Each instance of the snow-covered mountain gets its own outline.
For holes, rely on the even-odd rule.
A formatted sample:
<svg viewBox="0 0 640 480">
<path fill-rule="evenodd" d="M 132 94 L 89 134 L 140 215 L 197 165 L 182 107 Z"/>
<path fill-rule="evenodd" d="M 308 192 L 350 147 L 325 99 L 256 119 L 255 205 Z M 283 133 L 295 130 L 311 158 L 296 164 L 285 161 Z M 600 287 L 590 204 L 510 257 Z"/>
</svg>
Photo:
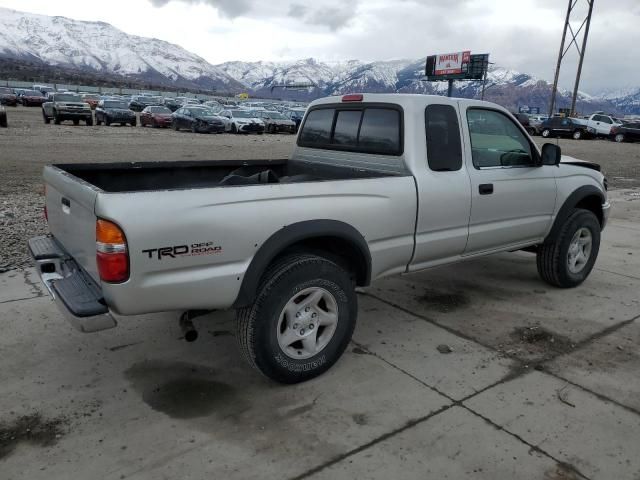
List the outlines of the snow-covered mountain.
<svg viewBox="0 0 640 480">
<path fill-rule="evenodd" d="M 248 90 L 253 96 L 289 98 L 308 100 L 321 96 L 351 92 L 395 92 L 441 94 L 446 92 L 447 85 L 443 82 L 421 82 L 426 59 L 411 59 L 365 62 L 358 60 L 327 62 L 311 58 L 285 62 L 228 62 L 215 66 L 181 47 L 161 40 L 129 35 L 106 23 L 79 21 L 63 17 L 51 17 L 0 8 L 0 75 L 28 71 L 29 78 L 54 78 L 74 82 L 104 81 L 111 83 L 135 81 L 138 85 L 161 86 L 176 88 L 194 88 L 235 93 Z M 527 105 L 546 111 L 551 91 L 549 83 L 528 74 L 493 65 L 488 74 L 485 98 L 511 108 Z M 615 92 L 594 96 L 581 92 L 577 108 L 584 113 L 598 110 L 640 113 L 640 87 L 623 92 Z M 483 82 L 456 82 L 454 95 L 479 99 Z M 316 85 L 305 91 L 273 89 L 274 86 L 300 82 Z M 570 93 L 561 91 L 558 99 L 559 107 L 569 106 Z"/>
<path fill-rule="evenodd" d="M 237 90 L 242 87 L 232 78 L 200 57 L 176 45 L 160 40 L 129 35 L 104 22 L 93 22 L 79 21 L 63 17 L 53 17 L 0 8 L 0 57 L 31 62 L 41 62 L 50 66 L 65 67 L 115 75 L 161 84 L 171 84 L 187 87 L 232 90 Z"/>
</svg>

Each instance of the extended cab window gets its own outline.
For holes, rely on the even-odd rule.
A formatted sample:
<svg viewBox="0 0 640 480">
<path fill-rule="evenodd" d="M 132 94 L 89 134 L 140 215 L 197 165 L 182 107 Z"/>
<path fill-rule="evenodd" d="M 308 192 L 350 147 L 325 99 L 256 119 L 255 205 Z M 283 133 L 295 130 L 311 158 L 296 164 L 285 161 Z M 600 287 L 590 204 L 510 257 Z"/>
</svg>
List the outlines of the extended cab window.
<svg viewBox="0 0 640 480">
<path fill-rule="evenodd" d="M 434 105 L 427 106 L 425 113 L 426 136 L 427 148 L 427 156 L 429 168 L 434 171 L 456 171 L 461 169 L 462 163 L 462 156 L 459 126 L 456 110 L 451 105 Z"/>
<path fill-rule="evenodd" d="M 522 132 L 508 116 L 498 111 L 479 108 L 471 108 L 466 111 L 471 142 L 473 165 L 479 168 L 494 167 L 531 166 L 534 162 L 530 143 Z"/>
<path fill-rule="evenodd" d="M 401 128 L 401 113 L 400 109 L 371 106 L 362 106 L 362 108 L 355 107 L 343 108 L 320 108 L 311 110 L 307 116 L 298 139 L 298 146 L 336 150 L 344 150 L 362 153 L 370 153 L 388 155 L 402 155 Z"/>
</svg>

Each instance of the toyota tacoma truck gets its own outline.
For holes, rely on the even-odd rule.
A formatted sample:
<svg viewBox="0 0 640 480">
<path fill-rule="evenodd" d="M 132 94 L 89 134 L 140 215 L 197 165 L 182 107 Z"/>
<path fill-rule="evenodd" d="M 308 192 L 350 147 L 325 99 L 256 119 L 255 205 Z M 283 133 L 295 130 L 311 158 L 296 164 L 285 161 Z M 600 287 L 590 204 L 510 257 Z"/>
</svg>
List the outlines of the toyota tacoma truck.
<svg viewBox="0 0 640 480">
<path fill-rule="evenodd" d="M 98 331 L 129 320 L 126 316 L 165 311 L 185 311 L 181 322 L 191 335 L 190 318 L 202 311 L 236 309 L 237 339 L 247 362 L 273 380 L 290 384 L 321 375 L 338 360 L 350 340 L 358 313 L 356 289 L 389 275 L 405 274 L 498 252 L 521 250 L 536 252 L 538 271 L 543 281 L 560 288 L 577 287 L 592 271 L 609 211 L 606 180 L 596 164 L 561 156 L 560 147 L 550 143 L 538 148 L 515 118 L 504 108 L 487 102 L 420 95 L 386 94 L 353 94 L 314 101 L 306 113 L 289 160 L 171 162 L 49 165 L 44 168 L 48 222 L 51 235 L 30 239 L 29 246 L 42 279 L 56 302 L 76 327 L 85 332 Z"/>
<path fill-rule="evenodd" d="M 50 93 L 47 101 L 42 104 L 42 112 L 44 123 L 49 124 L 52 119 L 57 126 L 63 121 L 69 120 L 73 121 L 74 125 L 78 125 L 81 120 L 88 126 L 93 126 L 93 115 L 90 105 L 83 100 L 80 96 L 74 93 Z"/>
</svg>

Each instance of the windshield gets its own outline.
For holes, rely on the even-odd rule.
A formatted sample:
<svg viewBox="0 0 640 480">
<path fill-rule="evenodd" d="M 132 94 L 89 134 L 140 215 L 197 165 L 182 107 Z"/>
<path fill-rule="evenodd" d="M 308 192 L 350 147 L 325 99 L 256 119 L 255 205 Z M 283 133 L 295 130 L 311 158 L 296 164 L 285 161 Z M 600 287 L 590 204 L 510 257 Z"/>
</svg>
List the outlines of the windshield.
<svg viewBox="0 0 640 480">
<path fill-rule="evenodd" d="M 148 107 L 147 110 L 148 111 L 152 113 L 171 114 L 172 112 L 168 108 L 159 106 L 154 106 L 152 107 Z"/>
<path fill-rule="evenodd" d="M 82 95 L 83 100 L 84 99 L 95 100 L 99 100 L 99 96 L 98 95 L 88 94 L 84 94 L 86 95 Z"/>
<path fill-rule="evenodd" d="M 55 97 L 55 101 L 60 102 L 82 102 L 82 100 L 78 95 L 74 94 L 57 94 Z"/>
<path fill-rule="evenodd" d="M 242 110 L 235 110 L 231 111 L 232 116 L 236 118 L 255 118 L 256 114 L 254 112 Z"/>
<path fill-rule="evenodd" d="M 215 115 L 214 111 L 212 109 L 204 107 L 190 107 L 189 109 L 193 114 L 198 115 L 208 115 L 210 116 Z"/>
<path fill-rule="evenodd" d="M 128 105 L 124 102 L 118 101 L 105 101 L 104 104 L 104 108 L 117 109 L 129 109 Z"/>
<path fill-rule="evenodd" d="M 0 94 L 12 94 L 14 93 L 13 90 L 12 90 L 8 88 L 0 87 Z"/>
<path fill-rule="evenodd" d="M 38 91 L 32 90 L 26 90 L 28 91 L 24 91 L 23 94 L 25 96 L 36 96 L 41 97 L 42 95 L 42 93 Z"/>
<path fill-rule="evenodd" d="M 286 119 L 286 117 L 282 114 L 278 112 L 268 112 L 265 114 L 269 117 L 267 118 L 276 119 Z"/>
</svg>

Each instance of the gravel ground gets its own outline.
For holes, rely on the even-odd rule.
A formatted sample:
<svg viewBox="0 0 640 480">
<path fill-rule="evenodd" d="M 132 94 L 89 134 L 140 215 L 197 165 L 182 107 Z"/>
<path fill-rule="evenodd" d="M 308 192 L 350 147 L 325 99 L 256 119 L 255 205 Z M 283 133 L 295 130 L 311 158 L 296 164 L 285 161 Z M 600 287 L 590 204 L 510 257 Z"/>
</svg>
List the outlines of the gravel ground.
<svg viewBox="0 0 640 480">
<path fill-rule="evenodd" d="M 215 135 L 205 135 L 137 127 L 74 126 L 69 123 L 60 126 L 43 124 L 40 108 L 8 108 L 9 129 L 0 129 L 0 272 L 29 265 L 31 261 L 26 251 L 26 241 L 29 237 L 47 232 L 42 212 L 42 167 L 50 163 L 58 163 L 237 159 L 286 158 L 292 150 L 295 137 L 287 134 L 255 136 Z M 565 154 L 601 163 L 612 188 L 630 188 L 640 186 L 640 144 L 617 144 L 603 140 L 579 141 L 561 139 L 559 143 Z M 536 137 L 539 144 L 543 143 L 541 137 Z"/>
</svg>

